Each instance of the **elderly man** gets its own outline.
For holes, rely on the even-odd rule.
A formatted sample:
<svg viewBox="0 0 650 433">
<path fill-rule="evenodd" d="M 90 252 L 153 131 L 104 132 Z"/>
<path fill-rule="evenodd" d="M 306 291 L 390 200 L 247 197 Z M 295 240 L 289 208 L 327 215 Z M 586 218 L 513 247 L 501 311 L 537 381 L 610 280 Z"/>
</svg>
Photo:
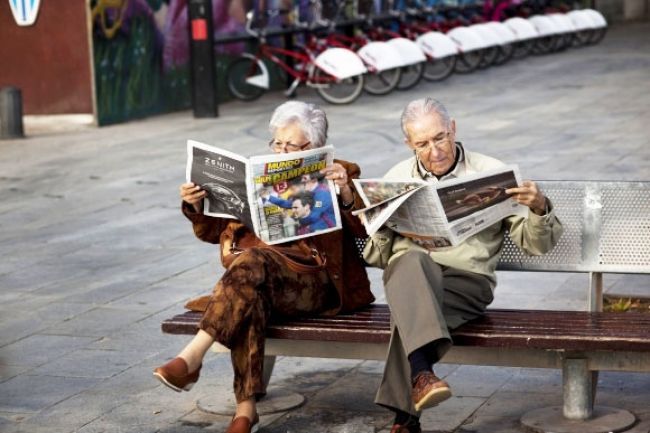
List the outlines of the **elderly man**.
<svg viewBox="0 0 650 433">
<path fill-rule="evenodd" d="M 500 256 L 506 230 L 517 245 L 529 254 L 540 255 L 552 250 L 562 232 L 562 228 L 549 201 L 532 181 L 525 181 L 520 187 L 505 190 L 513 199 L 529 208 L 528 217 L 512 216 L 489 227 L 455 247 L 430 250 L 384 227 L 367 244 L 364 256 L 369 264 L 385 268 L 383 277 L 386 296 L 392 319 L 392 335 L 383 378 L 375 402 L 394 411 L 397 415 L 391 433 L 420 433 L 419 415 L 421 410 L 437 405 L 451 396 L 449 385 L 434 375 L 433 365 L 441 359 L 452 343 L 449 330 L 481 315 L 493 299 L 493 290 L 496 284 L 495 269 Z M 499 160 L 466 150 L 456 139 L 456 125 L 442 104 L 429 97 L 410 102 L 403 112 L 401 120 L 405 142 L 414 153 L 412 157 L 395 165 L 384 177 L 391 179 L 414 178 L 434 182 L 461 177 L 503 166 Z"/>
</svg>

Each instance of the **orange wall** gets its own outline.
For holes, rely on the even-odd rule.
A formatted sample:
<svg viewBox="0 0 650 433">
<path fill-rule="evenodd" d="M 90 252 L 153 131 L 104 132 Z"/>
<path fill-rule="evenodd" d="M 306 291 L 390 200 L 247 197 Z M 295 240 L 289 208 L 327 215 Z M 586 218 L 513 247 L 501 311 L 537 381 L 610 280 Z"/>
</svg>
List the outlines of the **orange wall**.
<svg viewBox="0 0 650 433">
<path fill-rule="evenodd" d="M 42 0 L 37 19 L 33 26 L 21 27 L 15 23 L 8 0 L 0 0 L 0 87 L 11 85 L 21 88 L 24 114 L 93 113 L 92 88 L 86 18 L 86 0 Z"/>
</svg>

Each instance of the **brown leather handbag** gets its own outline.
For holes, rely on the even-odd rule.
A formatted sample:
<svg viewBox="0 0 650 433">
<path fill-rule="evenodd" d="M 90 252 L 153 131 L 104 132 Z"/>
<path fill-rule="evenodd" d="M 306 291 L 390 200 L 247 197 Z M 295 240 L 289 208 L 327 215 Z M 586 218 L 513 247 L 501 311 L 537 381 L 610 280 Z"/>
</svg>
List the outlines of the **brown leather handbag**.
<svg viewBox="0 0 650 433">
<path fill-rule="evenodd" d="M 292 243 L 288 246 L 280 245 L 267 245 L 253 234 L 246 226 L 239 222 L 231 222 L 222 233 L 220 238 L 222 257 L 222 264 L 228 269 L 234 260 L 238 255 L 251 248 L 256 248 L 272 252 L 282 257 L 287 267 L 295 272 L 302 273 L 317 273 L 325 270 L 326 260 L 316 249 L 308 245 L 306 241 L 302 240 Z"/>
<path fill-rule="evenodd" d="M 306 241 L 302 240 L 295 242 L 288 246 L 267 245 L 258 238 L 240 222 L 232 221 L 222 233 L 220 239 L 223 266 L 229 268 L 238 255 L 251 248 L 255 248 L 270 251 L 280 256 L 288 268 L 298 273 L 305 274 L 317 273 L 325 270 L 326 261 L 316 249 L 309 246 Z M 202 312 L 206 311 L 211 295 L 204 295 L 190 300 L 185 304 L 185 308 L 192 311 Z"/>
</svg>

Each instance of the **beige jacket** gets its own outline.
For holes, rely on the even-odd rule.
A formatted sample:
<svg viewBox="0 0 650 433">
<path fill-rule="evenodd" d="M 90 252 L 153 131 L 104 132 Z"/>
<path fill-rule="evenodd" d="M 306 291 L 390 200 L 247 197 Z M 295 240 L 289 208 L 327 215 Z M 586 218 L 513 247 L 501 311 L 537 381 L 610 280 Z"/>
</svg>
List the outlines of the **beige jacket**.
<svg viewBox="0 0 650 433">
<path fill-rule="evenodd" d="M 547 213 L 541 217 L 530 210 L 527 217 L 513 216 L 496 223 L 454 247 L 431 251 L 398 234 L 387 228 L 383 228 L 370 238 L 364 251 L 364 259 L 372 266 L 384 268 L 394 259 L 411 250 L 420 250 L 428 253 L 432 260 L 442 265 L 484 275 L 490 279 L 493 288 L 496 284 L 495 270 L 501 254 L 505 234 L 507 229 L 514 243 L 525 252 L 531 255 L 541 255 L 550 251 L 556 244 L 563 231 L 561 223 L 556 216 L 551 203 L 547 198 Z M 461 154 L 457 165 L 453 171 L 440 180 L 446 180 L 496 168 L 505 165 L 498 160 L 478 153 L 465 151 L 459 142 L 457 149 Z M 414 157 L 399 163 L 389 170 L 383 178 L 390 179 L 406 179 L 410 178 L 425 179 L 431 182 L 438 182 L 437 178 L 428 176 Z"/>
</svg>

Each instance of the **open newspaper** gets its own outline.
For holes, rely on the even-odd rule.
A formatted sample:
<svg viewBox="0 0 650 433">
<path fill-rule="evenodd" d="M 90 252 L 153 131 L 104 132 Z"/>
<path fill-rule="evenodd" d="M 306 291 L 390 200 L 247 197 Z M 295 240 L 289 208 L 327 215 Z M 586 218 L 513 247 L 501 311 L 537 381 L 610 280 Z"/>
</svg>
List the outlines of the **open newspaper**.
<svg viewBox="0 0 650 433">
<path fill-rule="evenodd" d="M 298 152 L 262 155 L 246 158 L 229 151 L 188 139 L 187 146 L 188 157 L 186 171 L 187 181 L 201 186 L 207 193 L 204 203 L 204 214 L 217 217 L 237 219 L 254 231 L 257 236 L 267 244 L 276 244 L 341 229 L 341 220 L 333 183 L 318 172 L 332 162 L 334 148 L 330 146 Z"/>
<path fill-rule="evenodd" d="M 456 245 L 494 223 L 510 215 L 527 215 L 527 208 L 517 203 L 505 193 L 506 189 L 518 186 L 521 182 L 518 167 L 513 165 L 456 179 L 433 183 L 429 183 L 419 179 L 399 180 L 375 179 L 358 179 L 352 180 L 366 207 L 353 213 L 359 216 L 366 228 L 367 233 L 371 235 L 384 225 L 428 248 L 442 248 Z"/>
</svg>

